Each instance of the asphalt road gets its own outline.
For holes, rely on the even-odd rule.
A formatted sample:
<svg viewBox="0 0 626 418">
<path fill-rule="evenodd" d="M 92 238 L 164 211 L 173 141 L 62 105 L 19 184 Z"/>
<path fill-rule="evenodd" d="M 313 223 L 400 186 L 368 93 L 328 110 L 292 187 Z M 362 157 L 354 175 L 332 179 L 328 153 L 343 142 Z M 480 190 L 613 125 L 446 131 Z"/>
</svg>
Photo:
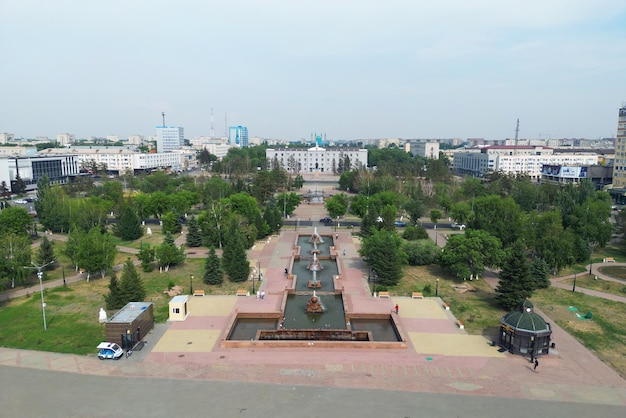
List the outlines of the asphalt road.
<svg viewBox="0 0 626 418">
<path fill-rule="evenodd" d="M 426 417 L 505 417 L 510 418 L 536 416 L 555 418 L 591 416 L 610 418 L 624 416 L 624 407 L 603 405 L 457 395 L 322 387 L 297 386 L 194 380 L 156 379 L 85 375 L 24 368 L 0 366 L 0 416 L 5 417 L 217 417 L 273 417 L 277 418 L 338 417 L 396 417 L 403 418 Z"/>
</svg>

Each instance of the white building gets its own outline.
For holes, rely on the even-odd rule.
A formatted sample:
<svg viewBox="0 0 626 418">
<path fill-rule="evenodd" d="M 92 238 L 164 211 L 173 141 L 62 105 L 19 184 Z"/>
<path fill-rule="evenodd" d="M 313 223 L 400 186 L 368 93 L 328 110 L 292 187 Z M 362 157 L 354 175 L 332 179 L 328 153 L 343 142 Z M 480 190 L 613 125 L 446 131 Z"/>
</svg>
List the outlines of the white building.
<svg viewBox="0 0 626 418">
<path fill-rule="evenodd" d="M 79 174 L 79 164 L 76 157 L 71 155 L 52 156 L 27 158 L 0 158 L 0 182 L 4 181 L 8 185 L 15 186 L 13 185 L 18 175 L 24 181 L 28 190 L 35 190 L 37 181 L 45 175 L 47 175 L 52 183 L 59 183 L 63 184 L 67 182 L 69 178 Z"/>
<path fill-rule="evenodd" d="M 4 147 L 0 146 L 0 157 L 23 157 L 27 156 L 34 157 L 37 155 L 37 148 L 33 146 L 18 146 Z"/>
<path fill-rule="evenodd" d="M 67 133 L 56 134 L 56 140 L 59 145 L 66 146 L 71 144 L 75 142 L 76 138 L 75 139 L 75 135 Z"/>
<path fill-rule="evenodd" d="M 438 159 L 439 155 L 439 142 L 435 141 L 409 141 L 410 148 L 409 146 L 410 153 L 414 156 L 418 156 L 430 159 Z"/>
<path fill-rule="evenodd" d="M 129 134 L 127 143 L 130 145 L 139 145 L 143 144 L 144 140 L 144 138 L 142 135 L 134 134 L 135 135 L 130 135 Z"/>
<path fill-rule="evenodd" d="M 183 127 L 165 126 L 156 126 L 157 131 L 156 142 L 157 152 L 162 153 L 172 151 L 178 149 L 184 145 L 184 131 Z"/>
<path fill-rule="evenodd" d="M 0 144 L 6 144 L 15 140 L 15 135 L 10 133 L 0 133 Z"/>
<path fill-rule="evenodd" d="M 274 167 L 274 164 L 279 164 L 279 166 L 292 173 L 317 173 L 336 174 L 341 166 L 345 164 L 346 158 L 349 163 L 351 169 L 361 166 L 367 167 L 367 150 L 355 148 L 324 148 L 316 146 L 308 149 L 300 148 L 290 149 L 288 148 L 266 149 L 266 158 L 270 167 Z"/>
<path fill-rule="evenodd" d="M 489 171 L 495 172 L 499 171 L 508 174 L 522 174 L 527 175 L 532 179 L 540 179 L 542 174 L 542 166 L 547 165 L 576 166 L 589 166 L 598 164 L 598 156 L 593 153 L 564 153 L 554 154 L 552 148 L 528 146 L 491 146 L 476 150 L 459 151 L 454 153 L 454 169 L 458 174 L 482 177 Z"/>
</svg>

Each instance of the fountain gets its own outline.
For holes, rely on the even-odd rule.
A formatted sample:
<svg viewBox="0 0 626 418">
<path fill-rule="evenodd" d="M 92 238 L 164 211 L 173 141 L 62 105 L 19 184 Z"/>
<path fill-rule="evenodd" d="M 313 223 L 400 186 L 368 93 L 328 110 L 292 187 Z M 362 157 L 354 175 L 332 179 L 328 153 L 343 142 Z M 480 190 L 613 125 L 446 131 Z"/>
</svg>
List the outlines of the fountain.
<svg viewBox="0 0 626 418">
<path fill-rule="evenodd" d="M 313 242 L 313 247 L 310 251 L 311 254 L 320 254 L 320 250 L 317 246 L 317 242 Z"/>
<path fill-rule="evenodd" d="M 319 233 L 317 231 L 317 226 L 316 228 L 315 226 L 314 231 L 311 237 L 310 242 L 315 244 L 318 243 L 322 243 L 324 242 L 321 237 Z"/>
<path fill-rule="evenodd" d="M 310 263 L 309 264 L 308 269 L 313 272 L 313 279 L 308 281 L 307 286 L 309 288 L 321 288 L 321 282 L 317 280 L 317 271 L 321 271 L 322 267 L 317 257 L 317 253 L 313 253 L 313 257 Z"/>
<path fill-rule="evenodd" d="M 323 307 L 321 303 L 321 301 L 314 291 L 312 296 L 307 303 L 306 312 L 309 313 L 323 313 Z"/>
</svg>

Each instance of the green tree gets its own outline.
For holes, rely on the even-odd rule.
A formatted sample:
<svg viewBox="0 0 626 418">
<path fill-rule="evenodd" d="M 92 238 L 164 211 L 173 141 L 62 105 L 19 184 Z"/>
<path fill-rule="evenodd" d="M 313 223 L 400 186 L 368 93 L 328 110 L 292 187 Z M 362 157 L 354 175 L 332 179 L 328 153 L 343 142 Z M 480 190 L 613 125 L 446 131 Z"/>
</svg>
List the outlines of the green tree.
<svg viewBox="0 0 626 418">
<path fill-rule="evenodd" d="M 348 198 L 345 193 L 341 193 L 331 197 L 325 201 L 325 207 L 328 212 L 329 216 L 334 219 L 338 218 L 339 216 L 343 216 L 347 213 L 348 205 Z"/>
<path fill-rule="evenodd" d="M 183 263 L 185 258 L 184 249 L 176 246 L 172 233 L 168 232 L 165 235 L 163 243 L 155 249 L 155 255 L 160 271 L 169 271 L 170 266 L 177 265 Z"/>
<path fill-rule="evenodd" d="M 198 224 L 198 222 L 194 216 L 192 215 L 189 220 L 187 225 L 188 229 L 186 237 L 186 245 L 189 247 L 200 247 L 202 244 L 202 233 Z"/>
<path fill-rule="evenodd" d="M 421 239 L 427 239 L 429 238 L 427 230 L 421 226 L 407 226 L 402 234 L 402 238 L 409 241 Z"/>
<path fill-rule="evenodd" d="M 523 300 L 531 297 L 535 286 L 535 282 L 531 275 L 529 262 L 526 257 L 525 249 L 521 241 L 517 241 L 509 248 L 501 270 L 499 276 L 499 281 L 496 290 L 497 295 L 496 299 L 500 305 L 507 310 L 512 310 Z"/>
<path fill-rule="evenodd" d="M 430 240 L 422 240 L 420 241 L 413 241 L 404 243 L 403 249 L 407 256 L 408 265 L 417 266 L 435 264 L 438 260 L 441 250 L 435 243 Z"/>
<path fill-rule="evenodd" d="M 441 211 L 437 209 L 432 209 L 430 212 L 430 220 L 436 225 L 443 215 Z"/>
<path fill-rule="evenodd" d="M 119 216 L 117 218 L 117 222 L 113 229 L 113 233 L 117 236 L 126 241 L 132 241 L 140 238 L 143 234 L 143 229 L 141 222 L 134 209 L 128 204 L 126 204 L 121 207 Z"/>
<path fill-rule="evenodd" d="M 366 258 L 369 265 L 376 270 L 380 285 L 385 287 L 394 286 L 397 284 L 402 276 L 402 267 L 406 262 L 406 255 L 403 250 L 402 245 L 402 240 L 397 233 L 382 229 L 375 232 L 371 235 L 363 239 L 362 245 L 359 251 L 360 255 Z"/>
<path fill-rule="evenodd" d="M 248 260 L 244 245 L 244 239 L 236 221 L 234 219 L 229 226 L 229 233 L 223 249 L 223 254 L 222 261 L 225 272 L 228 274 L 228 277 L 231 282 L 243 282 L 247 280 L 250 273 L 249 261 Z"/>
<path fill-rule="evenodd" d="M 182 225 L 180 221 L 178 216 L 172 212 L 166 212 L 162 217 L 162 229 L 163 233 L 167 233 L 176 234 L 182 232 Z"/>
<path fill-rule="evenodd" d="M 18 194 L 22 194 L 26 192 L 26 185 L 24 181 L 21 177 L 19 173 L 15 176 L 15 180 L 13 185 L 13 189 L 14 193 Z"/>
<path fill-rule="evenodd" d="M 216 253 L 215 248 L 211 247 L 209 250 L 205 264 L 204 272 L 203 277 L 203 282 L 207 284 L 214 285 L 222 285 L 224 278 L 224 274 L 220 260 Z"/>
<path fill-rule="evenodd" d="M 118 281 L 115 272 L 111 276 L 109 286 L 109 293 L 104 296 L 106 306 L 108 310 L 114 310 L 122 308 L 125 304 L 122 299 L 120 293 Z"/>
<path fill-rule="evenodd" d="M 45 265 L 55 260 L 53 244 L 45 235 L 41 241 L 40 245 L 37 252 L 37 261 L 38 265 Z M 45 268 L 47 270 L 51 270 L 54 266 L 50 265 Z"/>
<path fill-rule="evenodd" d="M 120 298 L 124 304 L 124 305 L 130 302 L 136 302 L 143 301 L 146 296 L 146 291 L 143 282 L 132 261 L 129 257 L 125 262 L 120 282 L 119 283 L 119 292 Z"/>
<path fill-rule="evenodd" d="M 458 278 L 468 279 L 475 277 L 482 276 L 486 267 L 497 267 L 501 264 L 503 255 L 501 242 L 497 238 L 482 230 L 468 230 L 463 234 L 454 234 L 449 237 L 443 250 L 440 257 L 440 265 Z"/>
<path fill-rule="evenodd" d="M 30 238 L 26 235 L 18 235 L 10 233 L 0 236 L 0 287 L 6 287 L 6 283 L 10 281 L 12 287 L 25 281 L 28 273 L 24 266 L 29 266 L 31 262 L 31 253 Z"/>
<path fill-rule="evenodd" d="M 138 255 L 138 259 L 140 260 L 143 272 L 149 272 L 153 270 L 153 263 L 156 258 L 156 253 L 155 248 L 148 244 L 146 245 L 142 245 Z"/>
<path fill-rule="evenodd" d="M 26 209 L 18 206 L 11 206 L 0 211 L 0 230 L 4 233 L 11 233 L 25 235 L 27 234 L 33 222 L 33 218 L 29 214 Z"/>
<path fill-rule="evenodd" d="M 117 250 L 110 234 L 108 233 L 102 233 L 100 227 L 94 227 L 87 233 L 83 235 L 78 243 L 76 255 L 76 259 L 79 266 L 85 269 L 87 273 L 87 282 L 93 273 L 100 273 L 101 277 L 105 276 L 106 272 L 112 269 Z"/>
<path fill-rule="evenodd" d="M 534 281 L 534 289 L 542 289 L 550 287 L 549 272 L 549 267 L 547 263 L 542 259 L 538 258 L 533 258 L 530 264 L 530 274 Z"/>
<path fill-rule="evenodd" d="M 418 199 L 410 199 L 404 206 L 404 208 L 408 214 L 408 216 L 411 221 L 411 225 L 416 226 L 422 216 L 424 216 L 426 209 L 422 201 Z"/>
</svg>

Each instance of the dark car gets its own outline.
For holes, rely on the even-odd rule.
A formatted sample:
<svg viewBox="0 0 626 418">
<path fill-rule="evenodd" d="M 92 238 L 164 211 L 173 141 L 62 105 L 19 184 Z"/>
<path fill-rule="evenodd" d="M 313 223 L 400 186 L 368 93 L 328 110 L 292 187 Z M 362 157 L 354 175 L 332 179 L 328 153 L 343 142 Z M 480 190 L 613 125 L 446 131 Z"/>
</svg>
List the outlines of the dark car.
<svg viewBox="0 0 626 418">
<path fill-rule="evenodd" d="M 333 222 L 332 218 L 331 218 L 327 216 L 327 217 L 322 218 L 320 219 L 320 223 L 329 223 Z"/>
<path fill-rule="evenodd" d="M 408 223 L 400 221 L 395 221 L 394 223 L 396 227 L 406 227 Z"/>
</svg>

